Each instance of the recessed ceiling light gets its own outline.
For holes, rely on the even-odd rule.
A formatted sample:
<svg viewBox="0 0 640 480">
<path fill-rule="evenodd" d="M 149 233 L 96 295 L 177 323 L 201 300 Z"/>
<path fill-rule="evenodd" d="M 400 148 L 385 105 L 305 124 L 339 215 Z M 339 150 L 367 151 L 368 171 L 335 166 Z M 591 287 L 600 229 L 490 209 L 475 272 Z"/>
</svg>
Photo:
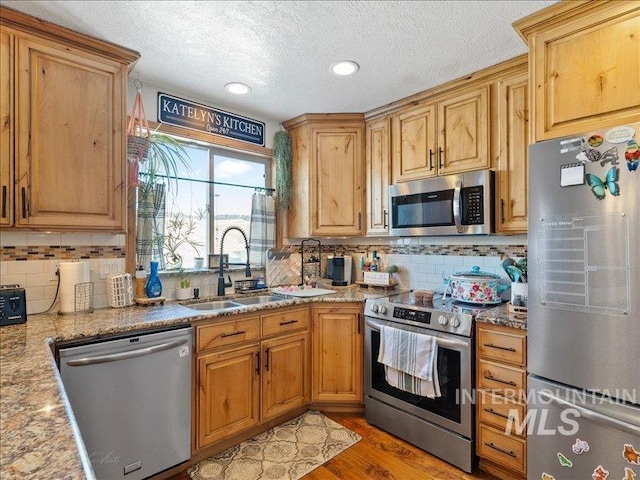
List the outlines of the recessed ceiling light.
<svg viewBox="0 0 640 480">
<path fill-rule="evenodd" d="M 355 73 L 359 70 L 359 66 L 356 62 L 352 61 L 341 61 L 332 65 L 331 68 L 332 72 L 337 75 L 344 76 L 350 75 Z"/>
<path fill-rule="evenodd" d="M 243 95 L 248 93 L 252 90 L 251 89 L 248 85 L 238 82 L 232 82 L 225 85 L 225 89 L 231 93 L 239 95 Z"/>
</svg>

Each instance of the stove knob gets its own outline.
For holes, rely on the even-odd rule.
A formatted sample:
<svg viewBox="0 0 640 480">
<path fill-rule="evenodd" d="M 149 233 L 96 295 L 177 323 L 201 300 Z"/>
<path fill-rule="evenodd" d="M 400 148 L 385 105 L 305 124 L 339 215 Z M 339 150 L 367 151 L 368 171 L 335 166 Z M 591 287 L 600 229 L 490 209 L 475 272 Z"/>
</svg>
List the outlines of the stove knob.
<svg viewBox="0 0 640 480">
<path fill-rule="evenodd" d="M 454 328 L 458 328 L 459 327 L 461 323 L 459 318 L 457 316 L 453 316 L 450 321 L 450 325 Z"/>
<path fill-rule="evenodd" d="M 378 313 L 383 314 L 383 315 L 387 313 L 387 307 L 384 305 L 380 305 L 378 308 Z"/>
<path fill-rule="evenodd" d="M 438 323 L 443 326 L 447 324 L 448 320 L 447 319 L 444 315 L 440 315 L 438 319 Z"/>
<path fill-rule="evenodd" d="M 371 304 L 370 310 L 375 313 L 378 313 L 379 309 L 378 305 L 377 304 L 373 304 L 372 306 Z"/>
</svg>

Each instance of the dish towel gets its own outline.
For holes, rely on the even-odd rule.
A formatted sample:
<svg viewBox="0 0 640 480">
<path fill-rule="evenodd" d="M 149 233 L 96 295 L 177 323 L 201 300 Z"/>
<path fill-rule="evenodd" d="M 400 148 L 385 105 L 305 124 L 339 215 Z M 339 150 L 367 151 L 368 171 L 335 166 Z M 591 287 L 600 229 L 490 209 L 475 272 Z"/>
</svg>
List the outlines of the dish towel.
<svg viewBox="0 0 640 480">
<path fill-rule="evenodd" d="M 385 377 L 387 382 L 394 387 L 410 393 L 431 398 L 435 398 L 441 396 L 437 371 L 437 341 L 436 337 L 385 326 L 380 326 L 381 340 L 378 361 L 385 366 Z"/>
<path fill-rule="evenodd" d="M 273 196 L 258 193 L 254 193 L 252 199 L 252 207 L 250 221 L 249 246 L 250 250 L 249 252 L 251 265 L 263 267 L 266 265 L 266 250 L 275 246 L 275 201 Z"/>
</svg>

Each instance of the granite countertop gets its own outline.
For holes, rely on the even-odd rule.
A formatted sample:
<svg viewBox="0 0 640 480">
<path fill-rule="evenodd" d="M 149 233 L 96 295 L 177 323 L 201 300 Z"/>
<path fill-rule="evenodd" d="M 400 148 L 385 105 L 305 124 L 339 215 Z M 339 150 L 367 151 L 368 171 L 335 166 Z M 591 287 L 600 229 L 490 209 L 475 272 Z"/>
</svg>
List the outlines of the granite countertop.
<svg viewBox="0 0 640 480">
<path fill-rule="evenodd" d="M 344 287 L 335 289 L 336 293 L 318 297 L 290 299 L 223 312 L 205 312 L 193 310 L 174 302 L 156 306 L 100 309 L 92 313 L 72 315 L 44 314 L 29 317 L 26 324 L 0 327 L 0 477 L 5 480 L 14 478 L 27 479 L 74 479 L 95 478 L 60 378 L 52 350 L 53 342 L 89 337 L 97 337 L 129 331 L 143 330 L 244 313 L 319 302 L 363 302 L 367 298 L 385 296 L 386 292 Z"/>
<path fill-rule="evenodd" d="M 482 312 L 476 316 L 476 322 L 483 323 L 489 323 L 495 325 L 521 329 L 526 330 L 527 328 L 527 314 L 520 314 L 512 313 L 507 310 L 507 304 L 503 304 L 495 308 Z"/>
</svg>

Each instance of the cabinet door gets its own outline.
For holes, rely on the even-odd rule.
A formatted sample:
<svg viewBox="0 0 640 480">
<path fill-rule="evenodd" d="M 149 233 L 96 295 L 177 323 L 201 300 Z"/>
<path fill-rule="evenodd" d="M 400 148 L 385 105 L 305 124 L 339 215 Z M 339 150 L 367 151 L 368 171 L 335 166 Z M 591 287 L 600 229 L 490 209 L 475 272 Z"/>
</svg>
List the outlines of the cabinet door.
<svg viewBox="0 0 640 480">
<path fill-rule="evenodd" d="M 603 2 L 597 9 L 593 9 L 587 14 L 579 15 L 534 35 L 530 41 L 533 104 L 533 117 L 535 121 L 535 142 L 584 132 L 618 124 L 637 121 L 640 115 L 640 9 L 637 2 Z"/>
<path fill-rule="evenodd" d="M 424 105 L 409 109 L 396 115 L 393 120 L 392 134 L 393 142 L 393 156 L 392 160 L 393 172 L 393 183 L 411 180 L 422 179 L 435 176 L 437 172 L 436 157 L 437 153 L 436 146 L 437 139 L 436 132 L 436 114 L 435 105 Z"/>
<path fill-rule="evenodd" d="M 497 84 L 498 104 L 498 137 L 497 196 L 497 231 L 507 233 L 526 232 L 528 215 L 527 195 L 528 183 L 528 134 L 529 130 L 528 107 L 528 74 L 524 72 L 516 76 L 499 80 Z"/>
<path fill-rule="evenodd" d="M 292 409 L 303 405 L 308 402 L 309 396 L 309 333 L 304 333 L 276 338 L 262 342 L 262 421 L 284 413 Z"/>
<path fill-rule="evenodd" d="M 0 226 L 8 226 L 12 224 L 13 212 L 13 158 L 14 125 L 13 102 L 14 98 L 13 93 L 13 43 L 14 39 L 12 35 L 5 31 L 0 31 L 0 119 L 1 123 L 0 130 Z"/>
<path fill-rule="evenodd" d="M 311 193 L 312 235 L 360 235 L 362 230 L 363 178 L 363 127 L 320 127 L 312 129 L 312 138 L 313 164 L 310 189 Z"/>
<path fill-rule="evenodd" d="M 388 235 L 388 188 L 390 184 L 390 146 L 389 142 L 390 124 L 389 117 L 366 124 L 366 188 L 367 210 L 367 235 Z"/>
<path fill-rule="evenodd" d="M 361 307 L 313 307 L 312 354 L 312 401 L 339 401 L 362 402 L 363 396 L 362 358 Z"/>
<path fill-rule="evenodd" d="M 259 375 L 260 367 L 259 354 L 260 350 L 257 344 L 250 347 L 226 352 L 209 354 L 198 357 L 197 414 L 198 448 L 214 442 L 234 433 L 259 423 Z"/>
<path fill-rule="evenodd" d="M 126 185 L 124 171 L 124 113 L 125 71 L 120 64 L 68 47 L 58 47 L 48 42 L 29 38 L 18 38 L 16 102 L 18 118 L 16 152 L 18 190 L 17 195 L 16 221 L 19 226 L 40 227 L 56 227 L 95 230 L 124 231 Z"/>
<path fill-rule="evenodd" d="M 438 104 L 438 127 L 439 131 L 438 154 L 438 175 L 458 173 L 486 168 L 490 167 L 489 142 L 489 123 L 488 119 L 489 105 L 489 86 L 484 86 L 475 90 L 442 100 Z"/>
</svg>

